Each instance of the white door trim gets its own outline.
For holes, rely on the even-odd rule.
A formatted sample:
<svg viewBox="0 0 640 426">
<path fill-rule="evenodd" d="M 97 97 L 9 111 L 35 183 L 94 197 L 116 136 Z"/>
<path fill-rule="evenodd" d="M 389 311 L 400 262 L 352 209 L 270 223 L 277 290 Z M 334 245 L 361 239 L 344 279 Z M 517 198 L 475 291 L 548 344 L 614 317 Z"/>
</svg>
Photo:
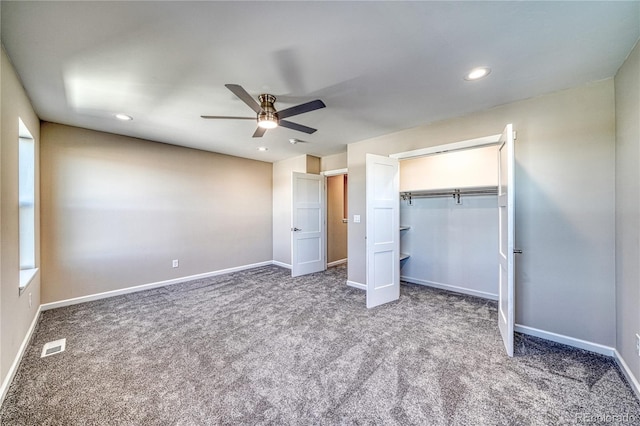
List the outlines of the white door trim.
<svg viewBox="0 0 640 426">
<path fill-rule="evenodd" d="M 415 150 L 402 152 L 389 155 L 389 157 L 401 160 L 408 159 L 454 151 L 476 148 L 498 144 L 502 135 L 503 134 L 497 134 L 488 136 L 434 146 Z"/>
<path fill-rule="evenodd" d="M 324 171 L 320 173 L 321 175 L 329 177 L 330 176 L 334 176 L 347 174 L 348 176 L 348 168 L 345 168 L 341 169 L 336 169 L 332 170 Z"/>
</svg>

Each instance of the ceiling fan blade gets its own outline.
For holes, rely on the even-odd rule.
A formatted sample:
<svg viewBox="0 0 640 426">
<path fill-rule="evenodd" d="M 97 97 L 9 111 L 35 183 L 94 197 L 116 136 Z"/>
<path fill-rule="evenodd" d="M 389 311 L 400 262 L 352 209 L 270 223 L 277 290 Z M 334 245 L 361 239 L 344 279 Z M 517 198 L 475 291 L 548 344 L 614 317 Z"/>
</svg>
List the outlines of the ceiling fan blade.
<svg viewBox="0 0 640 426">
<path fill-rule="evenodd" d="M 254 98 L 243 88 L 239 85 L 235 84 L 226 84 L 225 87 L 226 87 L 246 104 L 253 110 L 257 113 L 261 112 L 262 110 L 260 106 Z"/>
<path fill-rule="evenodd" d="M 285 118 L 301 114 L 308 112 L 326 107 L 326 105 L 320 100 L 315 100 L 279 111 L 278 112 L 279 119 Z"/>
<path fill-rule="evenodd" d="M 280 120 L 279 123 L 280 126 L 284 127 L 309 134 L 311 134 L 317 131 L 317 129 L 312 128 L 285 120 Z"/>
<path fill-rule="evenodd" d="M 256 117 L 246 117 L 226 116 L 215 116 L 201 115 L 201 118 L 206 119 L 229 119 L 248 120 L 256 120 Z"/>
<path fill-rule="evenodd" d="M 261 137 L 265 134 L 267 130 L 266 128 L 258 127 L 257 126 L 256 130 L 253 135 L 254 138 Z"/>
</svg>

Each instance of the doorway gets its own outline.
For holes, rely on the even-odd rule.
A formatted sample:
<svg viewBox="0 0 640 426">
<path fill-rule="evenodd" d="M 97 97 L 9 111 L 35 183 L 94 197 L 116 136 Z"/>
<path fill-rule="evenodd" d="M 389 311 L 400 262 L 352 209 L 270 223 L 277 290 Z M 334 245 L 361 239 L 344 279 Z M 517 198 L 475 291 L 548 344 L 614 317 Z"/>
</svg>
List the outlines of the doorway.
<svg viewBox="0 0 640 426">
<path fill-rule="evenodd" d="M 331 175 L 326 177 L 327 215 L 327 267 L 336 266 L 347 262 L 348 203 L 348 191 L 347 187 L 348 175 L 344 173 L 342 174 Z"/>
</svg>

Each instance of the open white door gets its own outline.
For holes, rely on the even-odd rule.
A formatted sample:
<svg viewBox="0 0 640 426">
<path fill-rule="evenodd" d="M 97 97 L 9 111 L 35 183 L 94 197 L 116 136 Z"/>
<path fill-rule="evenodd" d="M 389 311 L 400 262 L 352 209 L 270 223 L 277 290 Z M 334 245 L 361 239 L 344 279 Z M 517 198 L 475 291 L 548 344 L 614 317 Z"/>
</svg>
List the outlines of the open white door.
<svg viewBox="0 0 640 426">
<path fill-rule="evenodd" d="M 514 242 L 515 238 L 514 231 L 514 204 L 515 196 L 514 173 L 514 139 L 512 124 L 508 124 L 500 140 L 499 150 L 498 177 L 499 232 L 499 295 L 498 318 L 500 332 L 508 355 L 513 357 L 514 335 L 514 309 L 515 305 L 514 292 Z"/>
<path fill-rule="evenodd" d="M 324 212 L 325 189 L 324 176 L 318 175 L 293 172 L 292 181 L 292 274 L 293 277 L 326 270 L 325 247 L 325 237 L 326 239 Z"/>
<path fill-rule="evenodd" d="M 399 265 L 399 165 L 397 159 L 370 154 L 366 155 L 366 263 L 367 309 L 399 299 Z"/>
</svg>

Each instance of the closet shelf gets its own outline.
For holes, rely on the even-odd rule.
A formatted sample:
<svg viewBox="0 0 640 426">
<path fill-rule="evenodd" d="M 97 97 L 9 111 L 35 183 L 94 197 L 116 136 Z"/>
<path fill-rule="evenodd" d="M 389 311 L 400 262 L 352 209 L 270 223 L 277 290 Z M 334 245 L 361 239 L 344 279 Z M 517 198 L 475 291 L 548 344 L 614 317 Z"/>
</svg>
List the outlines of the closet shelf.
<svg viewBox="0 0 640 426">
<path fill-rule="evenodd" d="M 400 261 L 402 261 L 407 259 L 411 256 L 408 254 L 404 253 L 400 253 Z"/>
</svg>

